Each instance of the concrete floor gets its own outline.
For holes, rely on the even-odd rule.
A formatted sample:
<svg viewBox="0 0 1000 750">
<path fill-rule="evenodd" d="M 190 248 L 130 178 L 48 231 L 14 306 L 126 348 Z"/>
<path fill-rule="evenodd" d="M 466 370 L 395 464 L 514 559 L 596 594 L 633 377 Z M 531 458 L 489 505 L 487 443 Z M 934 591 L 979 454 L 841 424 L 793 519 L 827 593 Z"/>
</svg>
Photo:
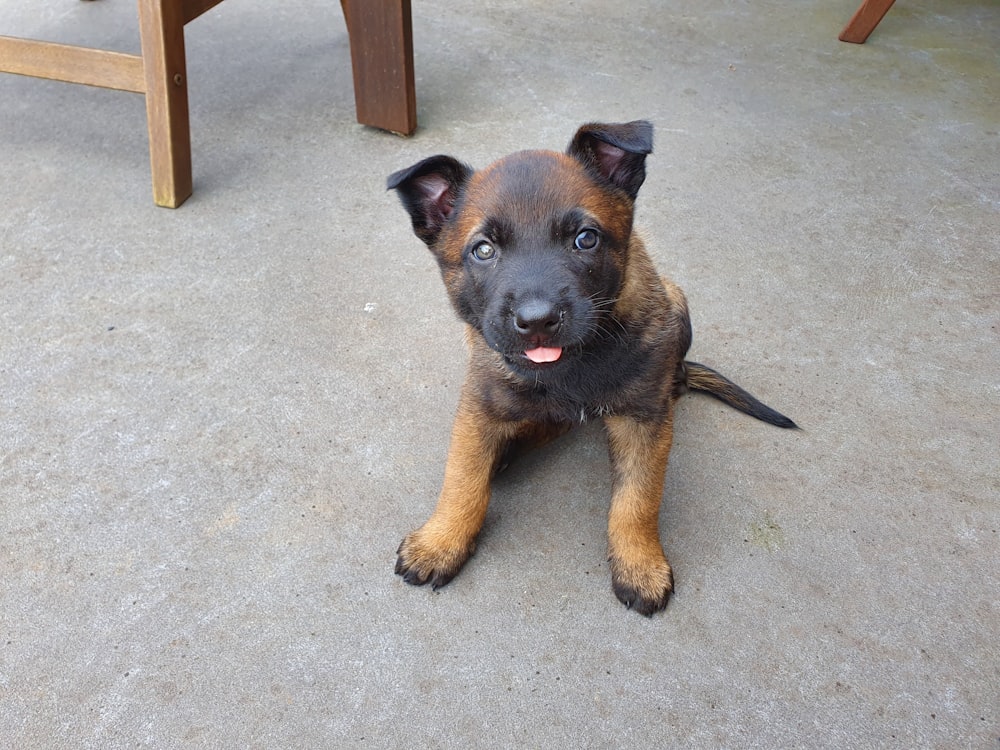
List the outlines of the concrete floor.
<svg viewBox="0 0 1000 750">
<path fill-rule="evenodd" d="M 863 47 L 836 41 L 857 0 L 655 2 L 424 0 L 413 3 L 420 132 L 407 140 L 355 125 L 347 43 L 337 2 L 245 0 L 221 6 L 187 28 L 197 192 L 177 212 L 152 206 L 142 99 L 138 96 L 0 75 L 0 746 L 14 748 L 997 748 L 1000 744 L 1000 374 L 1000 135 L 1000 6 L 987 0 L 900 1 Z M 681 401 L 661 523 L 678 590 L 666 611 L 648 620 L 626 610 L 612 597 L 604 548 L 609 466 L 600 425 L 590 425 L 520 463 L 499 479 L 478 553 L 451 585 L 435 593 L 405 585 L 392 571 L 397 542 L 433 509 L 464 364 L 463 342 L 434 265 L 384 181 L 387 174 L 432 153 L 449 152 L 478 166 L 519 147 L 563 148 L 580 122 L 643 118 L 658 127 L 637 217 L 657 263 L 688 291 L 696 334 L 691 357 L 717 367 L 805 427 L 781 432 L 696 395 Z M 134 4 L 0 0 L 3 33 L 136 50 Z"/>
</svg>

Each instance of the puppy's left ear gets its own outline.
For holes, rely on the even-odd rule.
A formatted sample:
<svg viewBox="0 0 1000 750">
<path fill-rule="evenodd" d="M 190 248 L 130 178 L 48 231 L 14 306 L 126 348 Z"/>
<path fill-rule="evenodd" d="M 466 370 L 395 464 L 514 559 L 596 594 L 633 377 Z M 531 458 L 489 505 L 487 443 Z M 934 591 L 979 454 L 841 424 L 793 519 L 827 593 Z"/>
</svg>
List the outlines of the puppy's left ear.
<svg viewBox="0 0 1000 750">
<path fill-rule="evenodd" d="M 620 124 L 609 124 L 593 123 L 582 126 L 575 135 L 566 153 L 581 162 L 588 170 L 626 192 L 634 201 L 645 178 L 645 156 L 652 152 L 653 140 L 653 127 L 651 122 L 641 120 Z"/>
<path fill-rule="evenodd" d="M 410 215 L 414 233 L 429 246 L 433 246 L 442 228 L 453 212 L 456 204 L 473 170 L 468 166 L 449 156 L 439 155 L 427 158 L 410 167 L 393 173 L 387 180 L 387 189 L 397 190 L 404 207 Z"/>
</svg>

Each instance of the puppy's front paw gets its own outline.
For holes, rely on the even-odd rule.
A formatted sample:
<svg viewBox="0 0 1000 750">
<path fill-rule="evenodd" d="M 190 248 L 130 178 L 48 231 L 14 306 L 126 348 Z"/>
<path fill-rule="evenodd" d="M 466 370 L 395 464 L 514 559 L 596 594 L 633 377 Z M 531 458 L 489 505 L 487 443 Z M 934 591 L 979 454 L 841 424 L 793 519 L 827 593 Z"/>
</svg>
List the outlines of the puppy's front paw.
<svg viewBox="0 0 1000 750">
<path fill-rule="evenodd" d="M 659 550 L 659 554 L 610 556 L 613 590 L 618 599 L 629 608 L 647 617 L 665 608 L 673 589 L 672 571 L 663 553 Z"/>
<path fill-rule="evenodd" d="M 445 536 L 439 536 L 427 531 L 426 527 L 410 533 L 403 540 L 397 552 L 398 556 L 395 566 L 395 573 L 401 576 L 408 584 L 419 585 L 430 583 L 433 589 L 444 586 L 456 575 L 475 549 L 474 542 L 456 545 Z"/>
</svg>

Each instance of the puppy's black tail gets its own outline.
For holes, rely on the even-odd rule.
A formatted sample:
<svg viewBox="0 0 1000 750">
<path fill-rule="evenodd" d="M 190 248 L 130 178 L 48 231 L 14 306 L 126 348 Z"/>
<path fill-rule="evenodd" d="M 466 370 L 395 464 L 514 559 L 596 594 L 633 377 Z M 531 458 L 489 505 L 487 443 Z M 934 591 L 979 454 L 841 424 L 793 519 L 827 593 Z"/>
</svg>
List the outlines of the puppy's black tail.
<svg viewBox="0 0 1000 750">
<path fill-rule="evenodd" d="M 694 362 L 685 361 L 686 383 L 689 388 L 707 393 L 736 409 L 760 420 L 784 428 L 797 428 L 796 424 L 790 419 L 764 404 L 752 395 L 713 369 Z"/>
</svg>

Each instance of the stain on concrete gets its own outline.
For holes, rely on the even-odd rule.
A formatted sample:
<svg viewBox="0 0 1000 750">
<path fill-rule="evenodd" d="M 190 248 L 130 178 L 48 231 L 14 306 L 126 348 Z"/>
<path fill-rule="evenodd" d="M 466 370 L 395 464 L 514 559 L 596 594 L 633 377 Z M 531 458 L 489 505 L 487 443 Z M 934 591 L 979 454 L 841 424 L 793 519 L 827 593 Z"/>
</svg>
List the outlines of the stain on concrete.
<svg viewBox="0 0 1000 750">
<path fill-rule="evenodd" d="M 746 534 L 746 538 L 748 542 L 769 552 L 773 552 L 784 545 L 785 539 L 783 530 L 771 516 L 769 511 L 764 511 L 762 518 L 751 523 L 748 527 Z"/>
</svg>

